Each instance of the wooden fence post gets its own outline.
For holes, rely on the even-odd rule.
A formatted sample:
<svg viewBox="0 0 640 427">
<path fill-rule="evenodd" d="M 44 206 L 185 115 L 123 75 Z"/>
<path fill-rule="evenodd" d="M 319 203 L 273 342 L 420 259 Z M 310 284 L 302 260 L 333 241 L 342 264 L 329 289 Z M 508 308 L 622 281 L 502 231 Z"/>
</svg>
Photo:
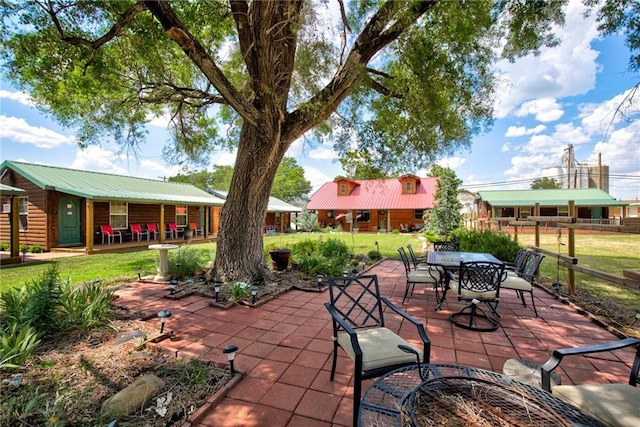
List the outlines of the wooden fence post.
<svg viewBox="0 0 640 427">
<path fill-rule="evenodd" d="M 568 230 L 568 255 L 571 257 L 575 257 L 575 229 L 571 227 Z M 568 288 L 569 294 L 574 295 L 575 293 L 575 272 L 573 268 L 568 268 Z M 572 222 L 575 222 L 576 215 L 575 208 L 575 201 L 568 201 L 568 213 L 571 218 L 573 218 Z"/>
</svg>

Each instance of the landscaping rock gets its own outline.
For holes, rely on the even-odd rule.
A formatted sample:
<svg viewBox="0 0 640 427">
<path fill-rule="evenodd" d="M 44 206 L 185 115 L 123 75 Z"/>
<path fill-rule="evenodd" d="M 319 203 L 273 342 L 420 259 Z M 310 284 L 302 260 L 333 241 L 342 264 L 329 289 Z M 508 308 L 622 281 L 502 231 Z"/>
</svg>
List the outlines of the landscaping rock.
<svg viewBox="0 0 640 427">
<path fill-rule="evenodd" d="M 124 415 L 128 415 L 141 408 L 161 390 L 164 385 L 164 381 L 155 375 L 149 374 L 137 380 L 132 383 L 124 389 L 102 403 L 102 412 L 106 418 L 116 417 Z"/>
</svg>

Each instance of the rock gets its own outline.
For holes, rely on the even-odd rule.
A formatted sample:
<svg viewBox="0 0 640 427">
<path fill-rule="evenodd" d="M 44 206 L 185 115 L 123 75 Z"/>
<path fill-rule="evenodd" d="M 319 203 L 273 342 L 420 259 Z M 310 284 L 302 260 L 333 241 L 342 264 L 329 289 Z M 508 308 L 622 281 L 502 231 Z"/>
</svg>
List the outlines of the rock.
<svg viewBox="0 0 640 427">
<path fill-rule="evenodd" d="M 541 374 L 540 365 L 527 360 L 513 359 L 508 359 L 503 366 L 503 373 L 510 377 L 530 385 L 537 387 L 541 387 Z M 557 373 L 553 372 L 551 374 L 551 385 L 554 386 L 562 384 L 560 377 Z"/>
<path fill-rule="evenodd" d="M 164 381 L 153 374 L 148 374 L 135 381 L 125 388 L 110 398 L 103 402 L 102 407 L 102 412 L 106 419 L 130 414 L 139 409 L 140 409 L 156 395 L 157 395 L 164 385 Z"/>
</svg>

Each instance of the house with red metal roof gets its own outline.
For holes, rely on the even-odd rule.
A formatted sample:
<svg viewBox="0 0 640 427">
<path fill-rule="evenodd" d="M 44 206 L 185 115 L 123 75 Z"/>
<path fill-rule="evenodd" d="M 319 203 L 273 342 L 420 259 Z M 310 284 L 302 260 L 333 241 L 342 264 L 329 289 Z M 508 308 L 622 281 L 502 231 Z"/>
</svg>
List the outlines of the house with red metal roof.
<svg viewBox="0 0 640 427">
<path fill-rule="evenodd" d="M 306 209 L 318 212 L 319 226 L 334 226 L 339 222 L 345 231 L 351 231 L 352 227 L 361 231 L 377 231 L 416 229 L 422 228 L 424 211 L 434 207 L 434 196 L 437 184 L 437 178 L 422 178 L 408 173 L 398 178 L 367 180 L 354 180 L 338 176 L 333 182 L 326 183 L 311 196 Z"/>
</svg>

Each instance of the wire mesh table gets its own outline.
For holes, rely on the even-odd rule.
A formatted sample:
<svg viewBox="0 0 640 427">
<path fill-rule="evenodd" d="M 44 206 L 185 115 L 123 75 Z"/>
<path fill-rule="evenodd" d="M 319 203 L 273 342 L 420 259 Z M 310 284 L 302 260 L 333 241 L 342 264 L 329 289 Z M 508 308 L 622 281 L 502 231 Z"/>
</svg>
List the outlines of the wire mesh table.
<svg viewBox="0 0 640 427">
<path fill-rule="evenodd" d="M 362 399 L 359 416 L 359 426 L 427 426 L 431 425 L 466 426 L 603 426 L 598 420 L 566 402 L 539 388 L 517 381 L 498 373 L 459 365 L 431 364 L 419 366 L 415 365 L 398 369 L 377 379 L 367 390 Z"/>
</svg>

